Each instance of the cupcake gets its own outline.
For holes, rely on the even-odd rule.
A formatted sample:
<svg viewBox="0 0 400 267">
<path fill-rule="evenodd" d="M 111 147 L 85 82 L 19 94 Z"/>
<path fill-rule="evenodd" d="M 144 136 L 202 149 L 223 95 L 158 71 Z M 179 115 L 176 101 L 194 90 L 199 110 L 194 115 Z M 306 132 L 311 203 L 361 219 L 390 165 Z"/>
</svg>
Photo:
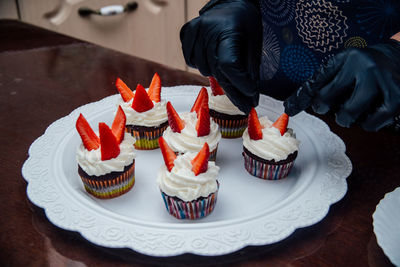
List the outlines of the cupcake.
<svg viewBox="0 0 400 267">
<path fill-rule="evenodd" d="M 159 140 L 161 149 L 165 164 L 161 166 L 157 176 L 157 182 L 166 208 L 169 213 L 179 219 L 188 219 L 192 220 L 201 218 L 206 216 L 212 212 L 216 204 L 219 185 L 217 178 L 219 171 L 219 167 L 215 163 L 208 160 L 210 154 L 208 145 L 206 142 L 198 153 L 187 153 L 177 156 L 174 152 L 168 145 L 162 137 Z"/>
<path fill-rule="evenodd" d="M 298 153 L 299 142 L 296 138 L 292 129 L 287 128 L 288 122 L 288 115 L 284 113 L 273 123 L 266 117 L 261 117 L 259 120 L 255 109 L 253 107 L 249 115 L 248 127 L 243 134 L 243 152 L 245 169 L 252 175 L 263 179 L 274 180 L 285 178 L 289 173 L 293 165 Z"/>
<path fill-rule="evenodd" d="M 147 92 L 142 85 L 138 84 L 135 93 L 120 79 L 118 78 L 116 82 L 116 86 L 121 96 L 118 101 L 125 113 L 127 118 L 126 131 L 130 133 L 136 139 L 135 146 L 136 149 L 145 150 L 149 150 L 158 148 L 158 139 L 162 134 L 168 125 L 168 119 L 166 111 L 166 105 L 165 101 L 161 101 L 161 81 L 159 76 L 156 72 L 148 89 Z"/>
<path fill-rule="evenodd" d="M 211 90 L 209 102 L 210 110 L 210 115 L 215 122 L 220 126 L 220 130 L 223 138 L 237 138 L 241 137 L 243 133 L 247 126 L 248 116 L 237 108 L 229 99 L 222 88 L 218 83 L 215 78 L 209 77 L 210 84 Z"/>
<path fill-rule="evenodd" d="M 76 158 L 78 165 L 78 172 L 86 191 L 90 194 L 97 198 L 106 199 L 113 198 L 128 192 L 133 186 L 135 182 L 135 178 L 134 174 L 135 168 L 135 155 L 133 146 L 135 139 L 129 134 L 125 132 L 125 127 L 126 117 L 121 107 L 119 107 L 112 125 L 111 129 L 104 123 L 99 123 L 99 136 L 94 132 L 85 118 L 81 113 L 76 122 L 76 128 L 82 140 L 82 142 L 77 149 Z"/>
<path fill-rule="evenodd" d="M 169 101 L 167 104 L 167 110 L 169 126 L 165 131 L 163 135 L 164 139 L 176 154 L 181 154 L 189 152 L 195 153 L 199 152 L 203 145 L 207 142 L 211 151 L 210 160 L 215 162 L 217 154 L 218 145 L 221 138 L 221 134 L 219 130 L 219 126 L 210 118 L 207 99 L 208 99 L 207 91 L 204 87 L 199 94 L 198 100 L 195 103 L 192 109 L 192 112 L 185 112 L 178 114 Z"/>
</svg>

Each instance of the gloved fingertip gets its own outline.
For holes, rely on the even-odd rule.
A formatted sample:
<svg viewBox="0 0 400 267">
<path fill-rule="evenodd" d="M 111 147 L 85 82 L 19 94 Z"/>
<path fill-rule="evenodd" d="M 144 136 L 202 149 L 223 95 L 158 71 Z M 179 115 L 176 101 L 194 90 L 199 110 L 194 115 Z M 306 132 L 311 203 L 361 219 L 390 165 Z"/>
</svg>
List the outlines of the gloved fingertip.
<svg viewBox="0 0 400 267">
<path fill-rule="evenodd" d="M 383 122 L 377 123 L 372 122 L 367 119 L 365 122 L 361 123 L 361 127 L 366 131 L 372 132 L 376 132 L 386 126 L 390 125 L 391 123 L 391 121 L 387 122 Z"/>
<path fill-rule="evenodd" d="M 254 107 L 258 106 L 259 102 L 259 94 L 258 94 L 252 98 L 252 107 Z M 250 112 L 251 107 L 247 109 L 249 110 Z"/>
<path fill-rule="evenodd" d="M 369 131 L 373 131 L 375 132 L 395 122 L 395 117 L 393 113 L 389 110 L 388 111 L 387 106 L 383 106 L 379 108 L 375 111 L 375 112 L 369 115 L 361 124 L 361 126 L 364 130 Z"/>
<path fill-rule="evenodd" d="M 327 113 L 329 111 L 330 107 L 326 104 L 320 101 L 316 101 L 312 104 L 312 108 L 314 111 L 315 112 L 322 115 Z"/>
<path fill-rule="evenodd" d="M 252 107 L 247 105 L 241 105 L 237 107 L 241 110 L 241 111 L 247 115 L 249 114 Z"/>
<path fill-rule="evenodd" d="M 371 132 L 375 132 L 379 130 L 379 128 L 368 123 L 361 123 L 361 128 L 365 130 L 366 131 Z"/>
<path fill-rule="evenodd" d="M 335 114 L 335 120 L 337 124 L 343 127 L 349 128 L 355 121 L 355 118 L 353 117 L 345 111 L 339 111 L 339 112 Z"/>
<path fill-rule="evenodd" d="M 315 94 L 316 93 L 311 90 L 309 82 L 305 82 L 302 86 L 299 87 L 297 91 L 288 98 L 286 99 L 284 103 L 285 111 L 289 116 L 293 116 L 304 110 L 310 106 L 313 100 Z"/>
<path fill-rule="evenodd" d="M 286 101 L 283 103 L 284 107 L 284 111 L 287 115 L 291 116 L 295 116 L 296 115 L 304 109 L 300 109 L 296 104 L 289 101 Z"/>
</svg>

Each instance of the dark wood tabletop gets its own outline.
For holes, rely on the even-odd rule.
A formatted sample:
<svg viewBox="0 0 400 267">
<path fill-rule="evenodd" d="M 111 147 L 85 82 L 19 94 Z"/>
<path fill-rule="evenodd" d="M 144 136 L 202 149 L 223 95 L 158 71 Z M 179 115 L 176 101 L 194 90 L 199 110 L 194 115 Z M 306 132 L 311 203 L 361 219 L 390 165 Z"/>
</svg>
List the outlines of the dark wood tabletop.
<svg viewBox="0 0 400 267">
<path fill-rule="evenodd" d="M 333 115 L 320 116 L 346 144 L 347 154 L 353 165 L 353 171 L 347 180 L 348 190 L 344 198 L 330 208 L 328 215 L 320 222 L 312 226 L 296 230 L 290 237 L 275 244 L 266 246 L 250 246 L 225 256 L 207 257 L 188 254 L 165 258 L 143 255 L 128 249 L 112 249 L 95 245 L 87 241 L 77 233 L 58 228 L 48 220 L 43 210 L 31 203 L 26 194 L 27 184 L 21 175 L 21 168 L 28 155 L 30 144 L 41 135 L 52 122 L 67 115 L 76 108 L 116 93 L 114 83 L 118 76 L 129 84 L 149 84 L 154 73 L 158 71 L 164 86 L 188 84 L 207 85 L 208 81 L 204 77 L 117 52 L 12 20 L 0 20 L 0 130 L 1 142 L 0 165 L 0 266 L 136 266 L 159 265 L 182 266 L 189 265 L 270 266 L 391 266 L 390 262 L 377 243 L 372 224 L 372 215 L 377 205 L 384 195 L 400 186 L 400 135 L 393 130 L 385 129 L 376 133 L 365 132 L 358 127 L 342 128 L 335 124 Z"/>
</svg>

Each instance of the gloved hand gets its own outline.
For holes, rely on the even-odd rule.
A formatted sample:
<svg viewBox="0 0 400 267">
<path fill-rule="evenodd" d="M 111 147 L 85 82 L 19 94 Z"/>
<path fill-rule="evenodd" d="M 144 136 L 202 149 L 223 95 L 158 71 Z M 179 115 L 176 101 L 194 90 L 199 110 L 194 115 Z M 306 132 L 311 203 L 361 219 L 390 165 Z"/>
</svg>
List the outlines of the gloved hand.
<svg viewBox="0 0 400 267">
<path fill-rule="evenodd" d="M 184 57 L 187 64 L 192 67 L 196 68 L 205 76 L 214 76 L 222 87 L 230 100 L 241 110 L 247 114 L 253 106 L 257 106 L 259 98 L 259 68 L 261 52 L 262 36 L 262 30 L 261 17 L 257 0 L 212 0 L 200 10 L 200 16 L 190 21 L 183 26 L 181 30 L 180 35 Z"/>
<path fill-rule="evenodd" d="M 360 123 L 363 128 L 368 131 L 376 131 L 392 123 L 396 115 L 400 115 L 400 42 L 393 40 L 365 48 L 350 48 L 333 57 L 292 95 L 284 103 L 285 111 L 288 115 L 292 116 L 305 109 L 311 105 L 315 113 L 324 114 L 332 109 L 336 111 L 336 121 L 340 126 L 348 127 L 355 122 Z"/>
</svg>

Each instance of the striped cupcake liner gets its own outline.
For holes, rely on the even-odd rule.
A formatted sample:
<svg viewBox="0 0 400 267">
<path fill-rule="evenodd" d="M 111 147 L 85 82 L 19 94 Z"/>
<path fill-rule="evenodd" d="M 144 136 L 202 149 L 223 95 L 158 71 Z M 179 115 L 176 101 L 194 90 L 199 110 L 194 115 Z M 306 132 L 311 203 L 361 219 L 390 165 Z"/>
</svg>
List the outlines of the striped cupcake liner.
<svg viewBox="0 0 400 267">
<path fill-rule="evenodd" d="M 164 201 L 165 206 L 167 210 L 170 214 L 178 219 L 186 219 L 193 220 L 201 218 L 206 216 L 212 212 L 215 206 L 217 200 L 217 196 L 218 190 L 216 192 L 212 193 L 206 198 L 203 197 L 189 202 L 184 201 L 176 197 L 172 197 L 167 195 L 161 191 L 161 194 Z"/>
<path fill-rule="evenodd" d="M 214 150 L 210 151 L 210 154 L 209 161 L 214 161 L 215 163 L 216 159 L 218 147 L 218 144 L 217 146 Z"/>
<path fill-rule="evenodd" d="M 134 185 L 135 181 L 135 177 L 134 173 L 135 169 L 135 163 L 134 162 L 130 168 L 127 171 L 116 177 L 112 179 L 107 180 L 103 180 L 89 179 L 85 177 L 81 176 L 82 181 L 87 192 L 97 198 L 103 199 L 107 199 L 114 198 L 123 194 L 129 191 Z"/>
<path fill-rule="evenodd" d="M 270 164 L 259 161 L 253 158 L 244 152 L 243 151 L 245 169 L 252 175 L 259 178 L 267 180 L 278 180 L 287 177 L 294 163 L 294 160 L 287 163 L 279 164 Z"/>
<path fill-rule="evenodd" d="M 209 161 L 214 161 L 215 163 L 216 159 L 218 147 L 218 144 L 217 146 L 214 150 L 210 151 L 210 154 Z M 185 153 L 180 152 L 176 152 L 175 150 L 175 155 L 178 155 L 176 156 L 181 155 Z"/>
<path fill-rule="evenodd" d="M 168 124 L 164 125 L 166 126 L 161 126 L 157 128 L 152 129 L 148 131 L 143 130 L 137 131 L 130 127 L 126 127 L 126 132 L 130 133 L 136 140 L 136 141 L 134 145 L 136 149 L 141 150 L 150 150 L 159 148 L 159 145 L 158 140 L 168 126 Z"/>
<path fill-rule="evenodd" d="M 231 138 L 229 139 L 237 138 L 241 137 L 243 133 L 247 126 L 248 119 L 247 118 L 243 119 L 224 119 L 213 117 L 213 119 L 219 126 L 221 133 L 222 138 Z"/>
</svg>

